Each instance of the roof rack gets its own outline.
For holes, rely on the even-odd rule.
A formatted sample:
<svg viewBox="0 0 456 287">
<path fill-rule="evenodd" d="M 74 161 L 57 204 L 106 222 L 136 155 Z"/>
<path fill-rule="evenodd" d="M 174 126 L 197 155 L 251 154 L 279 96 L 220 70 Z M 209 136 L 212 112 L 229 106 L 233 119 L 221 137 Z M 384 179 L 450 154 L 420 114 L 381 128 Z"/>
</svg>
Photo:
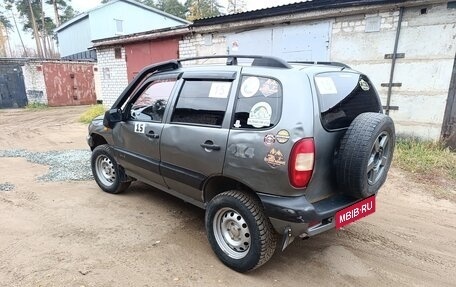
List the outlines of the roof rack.
<svg viewBox="0 0 456 287">
<path fill-rule="evenodd" d="M 187 58 L 177 60 L 180 64 L 181 62 L 206 59 L 221 59 L 226 58 L 226 65 L 238 65 L 238 59 L 253 59 L 252 66 L 270 67 L 281 68 L 291 69 L 293 67 L 289 63 L 279 58 L 269 56 L 249 55 L 214 55 L 212 56 L 206 56 Z"/>
<path fill-rule="evenodd" d="M 345 68 L 351 69 L 351 67 L 343 63 L 337 62 L 316 61 L 290 61 L 287 63 L 294 64 L 309 64 L 328 65 L 337 66 Z"/>
</svg>

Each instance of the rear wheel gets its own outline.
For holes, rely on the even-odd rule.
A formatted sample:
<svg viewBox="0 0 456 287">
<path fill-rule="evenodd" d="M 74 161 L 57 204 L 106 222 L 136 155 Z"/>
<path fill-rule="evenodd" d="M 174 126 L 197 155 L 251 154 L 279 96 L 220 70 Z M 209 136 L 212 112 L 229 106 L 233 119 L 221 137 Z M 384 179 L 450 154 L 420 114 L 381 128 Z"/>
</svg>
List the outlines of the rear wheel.
<svg viewBox="0 0 456 287">
<path fill-rule="evenodd" d="M 91 164 L 92 172 L 96 182 L 103 191 L 114 194 L 122 192 L 128 188 L 131 182 L 123 180 L 125 177 L 122 170 L 118 165 L 114 158 L 111 154 L 111 150 L 108 145 L 100 145 L 95 148 L 92 153 L 91 160 Z"/>
<path fill-rule="evenodd" d="M 363 113 L 354 120 L 342 138 L 337 157 L 337 164 L 336 173 L 338 184 L 350 195 L 359 198 L 364 198 L 375 194 L 384 183 L 392 160 L 395 143 L 395 130 L 393 121 L 389 116 L 378 113 Z"/>
<path fill-rule="evenodd" d="M 222 262 L 229 267 L 239 272 L 245 272 L 256 268 L 267 262 L 272 256 L 275 250 L 276 244 L 276 234 L 268 218 L 265 216 L 261 205 L 257 199 L 250 195 L 240 191 L 230 191 L 219 194 L 210 201 L 206 210 L 205 220 L 208 239 L 215 253 Z"/>
</svg>

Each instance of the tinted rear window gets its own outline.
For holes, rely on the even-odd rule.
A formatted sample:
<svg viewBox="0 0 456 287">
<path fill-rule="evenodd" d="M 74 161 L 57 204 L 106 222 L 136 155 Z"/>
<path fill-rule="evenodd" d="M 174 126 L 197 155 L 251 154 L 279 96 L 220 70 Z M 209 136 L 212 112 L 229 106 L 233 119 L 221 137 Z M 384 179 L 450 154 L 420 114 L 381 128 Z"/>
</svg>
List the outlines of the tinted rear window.
<svg viewBox="0 0 456 287">
<path fill-rule="evenodd" d="M 346 72 L 330 72 L 319 74 L 315 76 L 315 82 L 317 89 L 319 100 L 322 123 L 325 128 L 331 130 L 348 127 L 355 118 L 360 114 L 366 112 L 381 112 L 381 107 L 380 102 L 376 92 L 373 86 L 367 77 L 356 73 Z"/>
</svg>

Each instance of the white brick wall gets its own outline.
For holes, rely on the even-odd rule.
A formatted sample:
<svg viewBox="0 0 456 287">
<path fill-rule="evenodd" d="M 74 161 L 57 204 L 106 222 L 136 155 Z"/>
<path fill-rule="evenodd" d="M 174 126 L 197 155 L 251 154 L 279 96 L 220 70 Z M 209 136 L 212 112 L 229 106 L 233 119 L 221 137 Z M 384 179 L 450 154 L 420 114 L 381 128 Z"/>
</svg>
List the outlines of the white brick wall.
<svg viewBox="0 0 456 287">
<path fill-rule="evenodd" d="M 456 48 L 455 42 L 456 34 L 456 28 L 454 21 L 456 14 L 456 10 L 447 8 L 446 4 L 440 5 L 428 6 L 427 14 L 420 14 L 421 7 L 406 8 L 404 12 L 397 53 L 405 53 L 405 58 L 397 59 L 393 82 L 402 84 L 402 87 L 392 87 L 391 106 L 397 106 L 400 110 L 393 110 L 389 112 L 395 121 L 397 133 L 435 140 L 439 139 L 449 87 Z M 365 15 L 364 14 L 336 18 L 333 23 L 330 47 L 331 60 L 345 63 L 355 69 L 367 74 L 373 82 L 379 93 L 383 104 L 386 105 L 388 88 L 380 86 L 383 82 L 388 84 L 392 60 L 384 58 L 386 54 L 393 54 L 395 36 L 399 18 L 399 10 Z M 365 32 L 366 21 L 367 17 L 380 17 L 380 30 L 376 32 Z"/>
<path fill-rule="evenodd" d="M 122 55 L 121 59 L 115 59 L 114 47 L 103 49 L 98 49 L 97 51 L 98 71 L 100 76 L 101 90 L 101 97 L 97 97 L 103 99 L 103 105 L 107 108 L 111 107 L 116 100 L 128 84 L 128 80 L 127 69 L 125 58 L 125 49 L 121 47 Z"/>
<path fill-rule="evenodd" d="M 29 104 L 34 103 L 48 104 L 45 82 L 42 63 L 38 63 L 28 62 L 22 67 L 24 79 L 25 87 Z"/>
<path fill-rule="evenodd" d="M 226 42 L 225 35 L 217 34 L 212 34 L 212 38 L 210 43 L 205 42 L 205 36 L 200 34 L 193 35 L 184 36 L 183 40 L 179 41 L 179 52 L 180 58 L 185 58 L 201 56 L 220 55 L 225 55 L 227 52 L 227 47 Z"/>
</svg>

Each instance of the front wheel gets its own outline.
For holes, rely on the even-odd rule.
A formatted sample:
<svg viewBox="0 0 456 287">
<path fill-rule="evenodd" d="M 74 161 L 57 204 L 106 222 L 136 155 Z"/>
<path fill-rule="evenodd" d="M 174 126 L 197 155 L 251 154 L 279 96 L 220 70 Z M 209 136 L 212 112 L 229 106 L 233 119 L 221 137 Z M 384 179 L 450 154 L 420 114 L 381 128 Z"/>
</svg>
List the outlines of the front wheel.
<svg viewBox="0 0 456 287">
<path fill-rule="evenodd" d="M 124 177 L 121 169 L 114 158 L 111 154 L 111 150 L 108 145 L 101 145 L 96 147 L 93 151 L 91 158 L 91 166 L 92 172 L 96 182 L 103 191 L 110 193 L 116 194 L 122 192 L 128 188 L 131 182 L 122 180 Z"/>
<path fill-rule="evenodd" d="M 268 218 L 264 215 L 263 208 L 256 198 L 250 195 L 240 191 L 228 191 L 220 194 L 213 198 L 209 203 L 206 210 L 205 223 L 209 242 L 212 248 L 220 260 L 229 267 L 239 272 L 245 272 L 256 268 L 267 262 L 272 256 L 276 247 L 276 234 Z"/>
</svg>

